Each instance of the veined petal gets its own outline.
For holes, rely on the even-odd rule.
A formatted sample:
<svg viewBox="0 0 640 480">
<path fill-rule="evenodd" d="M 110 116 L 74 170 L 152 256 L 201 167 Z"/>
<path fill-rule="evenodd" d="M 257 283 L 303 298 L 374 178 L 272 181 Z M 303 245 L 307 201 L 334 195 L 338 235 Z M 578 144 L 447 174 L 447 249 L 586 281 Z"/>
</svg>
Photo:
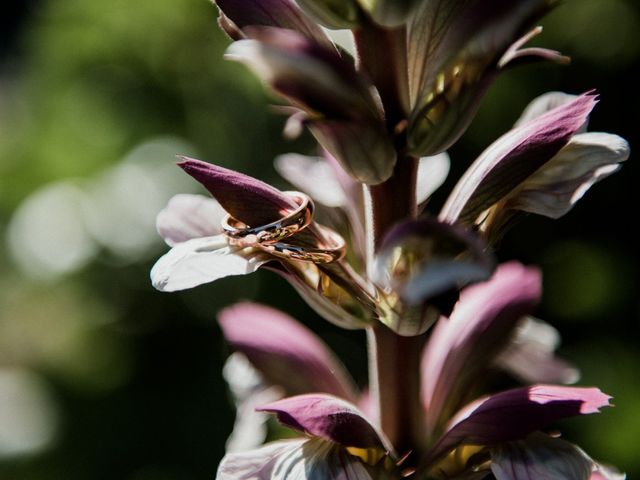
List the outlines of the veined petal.
<svg viewBox="0 0 640 480">
<path fill-rule="evenodd" d="M 537 97 L 528 104 L 519 118 L 513 126 L 517 128 L 560 106 L 573 102 L 578 98 L 578 95 L 568 94 L 563 92 L 553 91 L 542 94 Z M 587 126 L 586 122 L 577 132 L 586 132 Z"/>
<path fill-rule="evenodd" d="M 169 292 L 183 290 L 214 281 L 228 276 L 249 274 L 253 272 L 271 258 L 267 254 L 261 253 L 240 251 L 229 247 L 223 234 L 219 236 L 195 238 L 176 245 L 167 253 L 159 259 L 153 267 L 150 274 L 153 285 L 156 289 Z"/>
<path fill-rule="evenodd" d="M 343 29 L 355 27 L 359 20 L 359 14 L 357 4 L 355 0 L 295 0 L 305 11 L 309 15 L 321 24 L 328 28 L 335 29 Z"/>
<path fill-rule="evenodd" d="M 356 388 L 345 368 L 322 341 L 303 325 L 282 312 L 262 305 L 247 302 L 234 305 L 221 311 L 218 317 L 225 338 L 234 349 L 243 353 L 262 374 L 269 383 L 282 386 L 287 395 L 314 392 L 325 392 L 352 401 L 356 401 Z"/>
<path fill-rule="evenodd" d="M 445 150 L 456 141 L 469 124 L 478 107 L 482 95 L 499 70 L 498 62 L 502 55 L 529 24 L 546 12 L 552 2 L 547 0 L 528 0 L 515 2 L 508 0 L 433 0 L 423 2 L 409 23 L 407 36 L 410 98 L 413 111 L 409 123 L 409 142 L 412 153 L 423 155 L 434 154 Z"/>
<path fill-rule="evenodd" d="M 371 185 L 378 184 L 386 180 L 392 175 L 396 160 L 396 153 L 393 146 L 381 124 L 374 122 L 355 120 L 345 120 L 320 119 L 308 122 L 309 129 L 319 143 L 336 159 L 349 175 L 358 181 Z"/>
<path fill-rule="evenodd" d="M 417 202 L 419 205 L 427 201 L 432 194 L 444 183 L 448 175 L 450 168 L 450 157 L 445 151 L 437 155 L 429 157 L 422 157 L 419 161 L 417 179 L 416 192 Z"/>
<path fill-rule="evenodd" d="M 339 445 L 364 449 L 379 449 L 383 451 L 391 451 L 391 447 L 387 441 L 354 405 L 336 397 L 320 394 L 307 394 L 288 398 L 260 407 L 259 410 L 275 414 L 280 422 L 289 427 Z"/>
<path fill-rule="evenodd" d="M 280 455 L 272 471 L 270 480 L 323 480 L 327 479 L 336 480 L 391 480 L 383 468 L 370 467 L 361 462 L 359 458 L 348 453 L 345 448 L 316 438 L 307 441 L 298 448 L 286 452 Z"/>
<path fill-rule="evenodd" d="M 270 443 L 258 449 L 245 452 L 227 454 L 222 460 L 217 471 L 216 480 L 273 480 L 272 472 L 276 464 L 280 459 L 300 450 L 306 441 L 301 439 L 271 442 Z"/>
<path fill-rule="evenodd" d="M 250 26 L 263 26 L 276 27 L 296 31 L 317 43 L 330 47 L 331 43 L 320 27 L 306 16 L 292 0 L 214 0 L 216 4 L 224 15 L 236 25 L 240 30 Z"/>
<path fill-rule="evenodd" d="M 491 469 L 497 480 L 545 479 L 564 480 L 589 480 L 592 471 L 593 461 L 576 446 L 559 438 L 552 438 L 543 434 L 535 434 L 522 441 L 506 443 L 491 449 Z"/>
<path fill-rule="evenodd" d="M 560 419 L 580 415 L 598 413 L 600 408 L 609 406 L 610 397 L 596 388 L 587 388 L 546 385 L 537 385 L 530 387 L 513 389 L 480 399 L 462 409 L 451 421 L 445 433 L 429 455 L 430 459 L 435 460 L 459 444 L 486 445 L 495 445 L 505 442 L 518 440 Z"/>
<path fill-rule="evenodd" d="M 450 417 L 464 402 L 468 401 L 469 383 L 478 379 L 507 344 L 520 318 L 529 313 L 539 301 L 541 290 L 541 280 L 539 271 L 514 262 L 501 265 L 489 281 L 469 287 L 463 291 L 449 319 L 442 318 L 435 327 L 423 353 L 422 366 L 423 373 L 422 396 L 427 414 L 428 427 L 430 434 L 440 427 L 443 420 Z"/>
<path fill-rule="evenodd" d="M 575 135 L 568 144 L 536 172 L 524 181 L 516 194 L 508 200 L 508 207 L 514 209 L 542 215 L 556 219 L 568 213 L 575 204 L 589 189 L 592 185 L 617 171 L 620 167 L 619 163 L 629 159 L 629 144 L 622 138 L 616 135 L 595 132 Z"/>
<path fill-rule="evenodd" d="M 456 221 L 472 224 L 482 212 L 503 198 L 551 159 L 569 142 L 571 138 L 584 124 L 589 114 L 596 104 L 596 97 L 591 94 L 584 94 L 569 103 L 560 106 L 505 134 L 480 155 L 459 181 L 444 206 L 440 214 L 440 219 L 452 223 Z"/>
<path fill-rule="evenodd" d="M 178 194 L 171 198 L 166 206 L 158 215 L 156 219 L 156 227 L 158 232 L 169 246 L 177 244 L 193 238 L 213 236 L 222 233 L 221 222 L 226 213 L 216 200 L 201 195 L 185 194 Z"/>
<path fill-rule="evenodd" d="M 178 164 L 184 171 L 200 182 L 233 217 L 249 225 L 263 225 L 276 220 L 289 210 L 294 210 L 297 206 L 294 201 L 282 192 L 259 180 L 244 174 L 198 160 L 182 157 L 183 161 Z"/>
<path fill-rule="evenodd" d="M 530 317 L 525 317 L 519 321 L 514 334 L 507 347 L 495 360 L 495 366 L 505 370 L 524 382 L 529 383 L 544 383 L 571 384 L 577 382 L 581 376 L 578 369 L 566 361 L 555 356 L 554 352 L 560 343 L 560 335 L 556 329 L 543 321 Z"/>
<path fill-rule="evenodd" d="M 406 22 L 414 10 L 422 3 L 421 0 L 360 0 L 360 3 L 374 20 L 377 24 L 389 27 L 399 26 Z"/>
<path fill-rule="evenodd" d="M 310 157 L 293 153 L 277 156 L 274 165 L 279 174 L 300 190 L 308 194 L 315 200 L 328 207 L 344 207 L 348 201 L 344 190 L 336 177 L 334 168 L 324 159 L 320 157 Z"/>
</svg>

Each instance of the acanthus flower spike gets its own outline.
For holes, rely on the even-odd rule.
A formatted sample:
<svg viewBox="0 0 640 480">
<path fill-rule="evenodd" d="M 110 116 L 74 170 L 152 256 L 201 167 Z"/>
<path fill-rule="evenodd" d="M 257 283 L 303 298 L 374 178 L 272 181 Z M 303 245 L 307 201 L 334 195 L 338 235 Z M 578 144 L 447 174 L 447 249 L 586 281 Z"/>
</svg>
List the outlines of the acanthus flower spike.
<svg viewBox="0 0 640 480">
<path fill-rule="evenodd" d="M 227 58 L 246 64 L 285 104 L 276 108 L 289 116 L 285 134 L 297 137 L 307 128 L 317 142 L 321 157 L 280 156 L 275 168 L 301 192 L 283 192 L 253 177 L 186 157 L 179 165 L 215 197 L 176 196 L 157 218 L 158 230 L 172 248 L 151 270 L 154 286 L 168 292 L 263 268 L 282 275 L 320 316 L 342 328 L 367 330 L 369 385 L 358 387 L 336 355 L 304 326 L 268 307 L 246 303 L 223 310 L 219 318 L 223 335 L 252 376 L 252 389 L 236 396 L 240 417 L 257 404 L 259 412 L 239 419 L 238 429 L 257 433 L 250 452 L 229 452 L 220 464 L 216 480 L 401 480 L 456 480 L 553 478 L 560 480 L 620 480 L 624 476 L 594 461 L 576 445 L 542 431 L 563 418 L 597 413 L 611 398 L 597 388 L 557 385 L 577 382 L 578 370 L 554 354 L 559 341 L 556 329 L 532 317 L 541 296 L 540 270 L 513 261 L 496 266 L 492 249 L 513 218 L 524 212 L 558 218 L 567 213 L 593 184 L 618 170 L 629 155 L 628 142 L 613 134 L 587 131 L 588 118 L 598 100 L 595 94 L 570 95 L 553 92 L 535 99 L 510 131 L 487 148 L 456 183 L 439 214 L 430 210 L 432 192 L 444 183 L 449 169 L 448 150 L 469 126 L 486 91 L 501 72 L 526 61 L 569 62 L 560 52 L 525 45 L 542 31 L 534 23 L 558 3 L 552 0 L 217 0 L 220 27 L 235 41 L 227 51 Z M 272 414 L 297 437 L 255 448 L 265 437 L 265 415 Z M 497 392 L 492 389 L 497 369 L 525 385 Z M 349 28 L 347 32 L 326 31 L 317 22 L 328 28 Z M 336 41 L 337 34 L 354 41 Z"/>
</svg>

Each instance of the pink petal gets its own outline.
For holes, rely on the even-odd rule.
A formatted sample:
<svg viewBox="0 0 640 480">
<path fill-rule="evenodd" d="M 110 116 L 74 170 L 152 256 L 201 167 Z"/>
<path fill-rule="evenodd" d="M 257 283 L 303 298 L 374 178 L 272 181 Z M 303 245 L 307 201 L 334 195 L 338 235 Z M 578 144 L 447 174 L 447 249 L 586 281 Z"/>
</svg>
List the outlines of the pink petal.
<svg viewBox="0 0 640 480">
<path fill-rule="evenodd" d="M 308 394 L 285 399 L 260 407 L 259 410 L 276 414 L 280 422 L 291 428 L 344 446 L 360 448 L 377 448 L 388 451 L 391 449 L 388 443 L 376 429 L 354 405 L 333 396 L 318 394 Z"/>
<path fill-rule="evenodd" d="M 243 29 L 248 26 L 264 26 L 277 27 L 298 32 L 310 39 L 330 47 L 331 43 L 320 27 L 309 19 L 292 0 L 215 0 L 216 4 L 226 17 L 234 23 L 238 28 Z"/>
<path fill-rule="evenodd" d="M 587 93 L 540 116 L 504 135 L 483 152 L 460 180 L 449 197 L 440 214 L 441 219 L 448 222 L 460 221 L 467 223 L 473 223 L 479 214 L 507 195 L 553 157 L 583 125 L 597 101 L 593 94 Z"/>
<path fill-rule="evenodd" d="M 449 410 L 459 408 L 467 399 L 470 383 L 476 381 L 492 363 L 494 359 L 506 345 L 520 318 L 531 311 L 539 300 L 541 288 L 540 274 L 537 269 L 524 267 L 520 264 L 513 262 L 499 266 L 494 275 L 489 281 L 465 289 L 449 319 L 443 318 L 438 322 L 423 354 L 423 378 L 422 393 L 430 428 L 435 429 L 443 420 L 443 409 L 447 406 Z"/>
<path fill-rule="evenodd" d="M 326 392 L 352 401 L 356 401 L 356 387 L 344 367 L 323 342 L 299 322 L 280 311 L 258 304 L 246 302 L 234 305 L 221 311 L 218 317 L 225 338 L 234 349 L 244 354 L 265 378 L 270 383 L 284 387 L 287 395 L 292 395 L 311 392 Z"/>
<path fill-rule="evenodd" d="M 611 397 L 603 393 L 599 389 L 548 385 L 536 385 L 536 386 L 514 389 L 477 400 L 460 411 L 450 422 L 446 432 L 428 456 L 432 459 L 438 458 L 459 444 L 491 445 L 518 440 L 561 419 L 574 416 L 597 413 L 600 408 L 608 406 Z"/>
</svg>

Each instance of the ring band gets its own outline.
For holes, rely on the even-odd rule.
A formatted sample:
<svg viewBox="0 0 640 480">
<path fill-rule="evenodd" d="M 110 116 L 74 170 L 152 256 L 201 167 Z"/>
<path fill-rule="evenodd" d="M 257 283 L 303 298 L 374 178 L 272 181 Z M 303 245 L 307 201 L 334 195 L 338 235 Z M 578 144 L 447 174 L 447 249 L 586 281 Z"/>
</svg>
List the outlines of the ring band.
<svg viewBox="0 0 640 480">
<path fill-rule="evenodd" d="M 269 253 L 280 258 L 327 264 L 337 261 L 344 257 L 346 250 L 346 243 L 342 236 L 330 228 L 317 224 L 326 243 L 314 248 L 303 247 L 282 242 L 266 243 L 259 243 L 256 246 Z"/>
<path fill-rule="evenodd" d="M 263 243 L 269 243 L 278 242 L 293 235 L 308 226 L 312 222 L 314 211 L 314 204 L 310 197 L 303 193 L 295 191 L 282 192 L 294 199 L 298 205 L 296 209 L 280 219 L 262 226 L 251 227 L 236 219 L 229 214 L 226 215 L 222 221 L 222 227 L 231 244 L 244 247 L 259 245 Z"/>
</svg>

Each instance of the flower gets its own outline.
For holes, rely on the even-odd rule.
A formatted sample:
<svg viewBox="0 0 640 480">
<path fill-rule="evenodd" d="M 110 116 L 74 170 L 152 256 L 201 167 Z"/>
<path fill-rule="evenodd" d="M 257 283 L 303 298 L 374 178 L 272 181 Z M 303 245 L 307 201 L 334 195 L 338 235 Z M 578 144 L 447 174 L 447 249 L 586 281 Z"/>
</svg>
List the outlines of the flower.
<svg viewBox="0 0 640 480">
<path fill-rule="evenodd" d="M 463 293 L 450 318 L 440 318 L 423 352 L 422 400 L 426 414 L 426 423 L 423 428 L 427 448 L 421 459 L 414 459 L 413 469 L 432 478 L 466 478 L 473 473 L 479 479 L 492 472 L 499 480 L 515 478 L 513 471 L 528 472 L 532 478 L 563 471 L 563 478 L 584 478 L 603 469 L 579 449 L 568 442 L 537 432 L 559 418 L 594 413 L 608 404 L 609 398 L 597 389 L 536 384 L 474 399 L 491 370 L 492 361 L 511 346 L 519 322 L 537 303 L 540 293 L 540 276 L 537 270 L 513 262 L 499 267 L 491 280 L 468 288 Z M 294 396 L 262 406 L 258 410 L 275 414 L 281 423 L 306 435 L 306 440 L 276 442 L 249 452 L 229 453 L 221 464 L 217 479 L 282 478 L 299 479 L 314 478 L 316 469 L 329 471 L 341 462 L 348 467 L 339 478 L 398 478 L 405 467 L 396 465 L 405 452 L 397 452 L 376 426 L 377 419 L 364 413 L 367 409 L 366 395 L 358 399 L 353 382 L 342 365 L 321 340 L 296 321 L 276 310 L 256 304 L 242 303 L 221 311 L 219 321 L 225 337 L 234 350 L 244 355 L 264 378 L 267 385 L 276 385 L 287 395 Z M 310 470 L 289 470 L 289 477 L 280 477 L 281 465 L 298 462 L 313 466 Z M 535 382 L 538 366 L 532 366 L 531 377 Z M 550 366 L 559 361 L 550 357 Z"/>
<path fill-rule="evenodd" d="M 617 170 L 628 155 L 628 146 L 622 138 L 607 133 L 586 133 L 586 122 L 597 101 L 592 91 L 578 96 L 550 93 L 535 100 L 512 129 L 483 152 L 460 179 L 437 216 L 429 211 L 429 197 L 447 176 L 449 159 L 445 152 L 469 126 L 487 88 L 503 69 L 530 60 L 568 61 L 556 51 L 524 45 L 542 30 L 531 25 L 558 2 L 551 0 L 265 0 L 216 0 L 221 27 L 233 40 L 226 57 L 246 65 L 287 104 L 278 108 L 289 115 L 284 134 L 299 135 L 305 126 L 319 143 L 321 158 L 286 155 L 277 160 L 277 169 L 293 184 L 319 201 L 317 223 L 314 202 L 303 192 L 283 192 L 249 176 L 189 158 L 178 164 L 216 198 L 176 197 L 158 218 L 158 230 L 173 248 L 151 270 L 154 286 L 171 292 L 264 267 L 285 277 L 317 313 L 342 328 L 366 329 L 370 367 L 369 392 L 359 392 L 344 366 L 320 340 L 292 319 L 266 307 L 245 303 L 223 311 L 219 321 L 226 339 L 253 367 L 250 384 L 232 384 L 242 412 L 257 403 L 255 392 L 278 398 L 257 408 L 304 437 L 268 444 L 252 451 L 229 452 L 220 465 L 217 480 L 394 479 L 400 478 L 473 480 L 492 475 L 499 480 L 617 478 L 618 474 L 594 462 L 579 447 L 541 431 L 560 419 L 598 412 L 611 398 L 596 388 L 556 385 L 577 381 L 577 370 L 552 354 L 557 343 L 553 328 L 530 318 L 542 290 L 539 270 L 513 262 L 497 266 L 491 250 L 514 217 L 525 211 L 557 218 L 565 214 L 594 183 Z M 508 370 L 529 385 L 491 394 L 487 379 L 496 367 Z M 239 419 L 238 430 L 253 432 L 257 444 L 264 435 L 264 422 L 253 415 Z M 349 28 L 355 46 L 354 55 L 332 41 L 330 29 Z M 531 338 L 531 330 L 546 333 L 547 339 Z"/>
<path fill-rule="evenodd" d="M 360 182 L 376 185 L 392 176 L 397 157 L 394 147 L 394 137 L 407 139 L 409 153 L 415 156 L 434 155 L 449 148 L 466 129 L 477 109 L 484 93 L 500 71 L 512 64 L 535 58 L 564 62 L 568 59 L 555 52 L 539 48 L 521 48 L 540 28 L 519 39 L 530 24 L 549 10 L 557 2 L 549 0 L 529 0 L 515 3 L 502 0 L 480 1 L 441 0 L 426 2 L 406 1 L 306 0 L 298 2 L 304 11 L 290 0 L 248 1 L 218 0 L 221 26 L 235 42 L 228 49 L 227 58 L 244 63 L 272 89 L 287 100 L 294 107 L 293 120 L 305 124 L 321 145 L 333 155 L 347 172 Z M 357 63 L 347 52 L 333 44 L 327 35 L 315 24 L 314 19 L 330 28 L 351 28 L 360 58 Z M 384 66 L 380 66 L 379 50 L 391 52 Z"/>
<path fill-rule="evenodd" d="M 556 219 L 566 214 L 593 184 L 618 170 L 621 163 L 629 157 L 629 144 L 617 135 L 599 132 L 585 133 L 588 116 L 597 102 L 597 98 L 592 92 L 577 96 L 551 92 L 535 99 L 527 108 L 512 130 L 497 140 L 480 155 L 455 186 L 440 214 L 441 220 L 477 226 L 492 243 L 501 236 L 506 225 L 520 212 L 534 213 Z"/>
</svg>

